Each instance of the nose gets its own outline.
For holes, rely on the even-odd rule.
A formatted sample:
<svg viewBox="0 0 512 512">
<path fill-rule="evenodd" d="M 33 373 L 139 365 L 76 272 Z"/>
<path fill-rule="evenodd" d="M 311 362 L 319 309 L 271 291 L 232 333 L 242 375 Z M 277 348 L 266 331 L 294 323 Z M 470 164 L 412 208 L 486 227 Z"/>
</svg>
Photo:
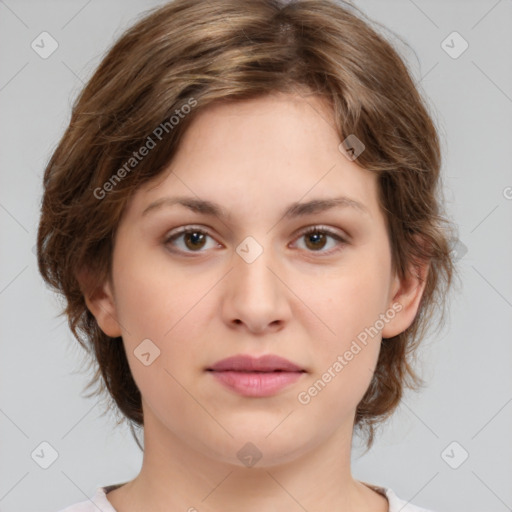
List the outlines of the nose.
<svg viewBox="0 0 512 512">
<path fill-rule="evenodd" d="M 289 320 L 291 316 L 289 296 L 290 291 L 285 284 L 286 281 L 275 258 L 272 258 L 271 251 L 266 249 L 253 261 L 249 263 L 236 254 L 234 258 L 234 267 L 227 277 L 223 299 L 222 312 L 225 322 L 233 329 L 244 330 L 257 334 L 281 330 Z"/>
</svg>

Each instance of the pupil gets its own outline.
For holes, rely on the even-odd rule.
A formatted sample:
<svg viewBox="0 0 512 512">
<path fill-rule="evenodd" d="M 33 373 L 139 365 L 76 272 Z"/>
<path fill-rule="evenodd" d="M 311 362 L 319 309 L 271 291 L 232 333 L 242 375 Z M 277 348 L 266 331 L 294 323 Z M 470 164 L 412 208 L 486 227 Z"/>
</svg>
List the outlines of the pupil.
<svg viewBox="0 0 512 512">
<path fill-rule="evenodd" d="M 187 237 L 187 242 L 191 240 L 191 247 L 188 247 L 194 249 L 202 246 L 201 242 L 204 242 L 204 233 L 194 232 L 193 233 L 189 233 Z M 187 245 L 189 245 L 188 242 Z"/>
</svg>

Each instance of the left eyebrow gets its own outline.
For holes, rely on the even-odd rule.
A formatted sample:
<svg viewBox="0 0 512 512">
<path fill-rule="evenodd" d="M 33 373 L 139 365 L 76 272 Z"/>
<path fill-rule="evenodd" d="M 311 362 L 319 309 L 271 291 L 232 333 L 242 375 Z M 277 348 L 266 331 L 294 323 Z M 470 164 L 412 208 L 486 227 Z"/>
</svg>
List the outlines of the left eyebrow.
<svg viewBox="0 0 512 512">
<path fill-rule="evenodd" d="M 294 202 L 287 207 L 282 214 L 282 218 L 291 218 L 323 212 L 335 208 L 352 208 L 365 215 L 371 217 L 369 209 L 362 203 L 346 196 L 322 199 L 314 199 L 307 202 Z M 142 213 L 142 216 L 146 216 L 150 211 L 154 211 L 165 206 L 181 205 L 197 213 L 228 220 L 229 216 L 228 212 L 220 205 L 211 201 L 199 199 L 193 197 L 181 196 L 179 197 L 165 197 L 157 200 L 148 205 Z"/>
</svg>

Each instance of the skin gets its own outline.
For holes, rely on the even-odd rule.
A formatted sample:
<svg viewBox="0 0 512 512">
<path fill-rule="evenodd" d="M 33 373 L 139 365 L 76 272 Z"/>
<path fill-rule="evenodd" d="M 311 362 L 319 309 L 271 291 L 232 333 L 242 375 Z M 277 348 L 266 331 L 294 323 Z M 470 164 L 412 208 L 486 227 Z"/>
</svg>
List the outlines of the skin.
<svg viewBox="0 0 512 512">
<path fill-rule="evenodd" d="M 111 337 L 122 336 L 130 367 L 143 398 L 145 452 L 139 476 L 107 495 L 118 512 L 142 510 L 205 512 L 307 511 L 387 512 L 387 499 L 351 476 L 350 457 L 355 410 L 368 387 L 376 365 L 382 337 L 396 336 L 414 321 L 424 287 L 415 276 L 401 281 L 391 271 L 391 251 L 383 212 L 379 208 L 376 176 L 341 154 L 332 111 L 320 98 L 279 93 L 247 101 L 206 107 L 191 124 L 168 170 L 136 192 L 119 225 L 115 240 L 112 280 L 86 299 L 102 330 Z M 307 370 L 298 381 L 269 398 L 242 397 L 220 384 L 204 369 L 222 358 L 242 353 L 257 356 L 270 353 L 285 357 Z M 395 303 L 403 309 L 305 406 L 296 397 L 319 379 L 365 328 L 373 325 Z M 338 208 L 291 219 L 281 218 L 285 207 L 294 202 L 343 195 L 357 200 L 368 208 L 366 215 L 353 208 Z M 158 208 L 143 216 L 144 208 L 159 198 L 180 195 L 211 200 L 227 209 L 228 218 L 221 220 L 177 205 Z M 165 238 L 176 228 L 192 225 L 207 229 L 209 236 L 199 243 L 184 235 L 169 243 Z M 249 235 L 263 248 L 263 253 L 250 264 L 240 257 L 235 249 Z M 331 229 L 349 241 L 343 244 L 328 236 L 323 244 L 300 232 L 315 224 Z M 161 354 L 147 367 L 133 353 L 143 339 L 151 339 Z M 246 467 L 236 454 L 248 441 L 254 444 L 263 456 L 253 467 Z M 426 266 L 418 274 L 425 279 Z"/>
</svg>

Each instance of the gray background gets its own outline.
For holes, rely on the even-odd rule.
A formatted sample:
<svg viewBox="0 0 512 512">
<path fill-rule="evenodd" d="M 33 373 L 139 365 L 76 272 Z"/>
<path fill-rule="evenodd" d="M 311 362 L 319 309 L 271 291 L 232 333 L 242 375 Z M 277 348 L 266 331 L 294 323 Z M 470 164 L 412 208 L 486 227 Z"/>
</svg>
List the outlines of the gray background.
<svg viewBox="0 0 512 512">
<path fill-rule="evenodd" d="M 357 0 L 356 5 L 404 39 L 415 51 L 401 47 L 426 94 L 441 135 L 444 155 L 443 172 L 448 211 L 460 227 L 457 251 L 463 284 L 461 291 L 452 296 L 448 325 L 439 336 L 427 338 L 420 352 L 420 369 L 429 386 L 420 394 L 409 394 L 368 455 L 356 446 L 353 459 L 353 476 L 364 481 L 392 487 L 400 497 L 436 511 L 512 511 L 512 346 L 510 335 L 512 324 L 512 240 L 511 235 L 512 205 L 512 0 L 495 1 Z M 129 0 L 0 1 L 0 222 L 2 237 L 0 249 L 0 316 L 2 356 L 0 360 L 0 511 L 54 511 L 93 495 L 97 486 L 126 481 L 137 474 L 143 457 L 126 427 L 115 428 L 114 416 L 102 416 L 97 400 L 81 396 L 87 377 L 83 372 L 82 352 L 59 313 L 61 302 L 44 285 L 38 273 L 34 252 L 43 168 L 69 121 L 71 103 L 111 43 L 145 10 L 163 2 Z M 30 46 L 42 31 L 48 31 L 60 46 L 48 59 L 42 59 Z M 45 440 L 58 452 L 58 459 L 47 469 L 42 469 L 30 455 Z M 470 44 L 458 59 L 448 55 L 441 43 L 455 30 Z M 453 41 L 454 51 L 461 47 L 458 39 Z M 470 456 L 460 465 L 466 451 Z"/>
</svg>

